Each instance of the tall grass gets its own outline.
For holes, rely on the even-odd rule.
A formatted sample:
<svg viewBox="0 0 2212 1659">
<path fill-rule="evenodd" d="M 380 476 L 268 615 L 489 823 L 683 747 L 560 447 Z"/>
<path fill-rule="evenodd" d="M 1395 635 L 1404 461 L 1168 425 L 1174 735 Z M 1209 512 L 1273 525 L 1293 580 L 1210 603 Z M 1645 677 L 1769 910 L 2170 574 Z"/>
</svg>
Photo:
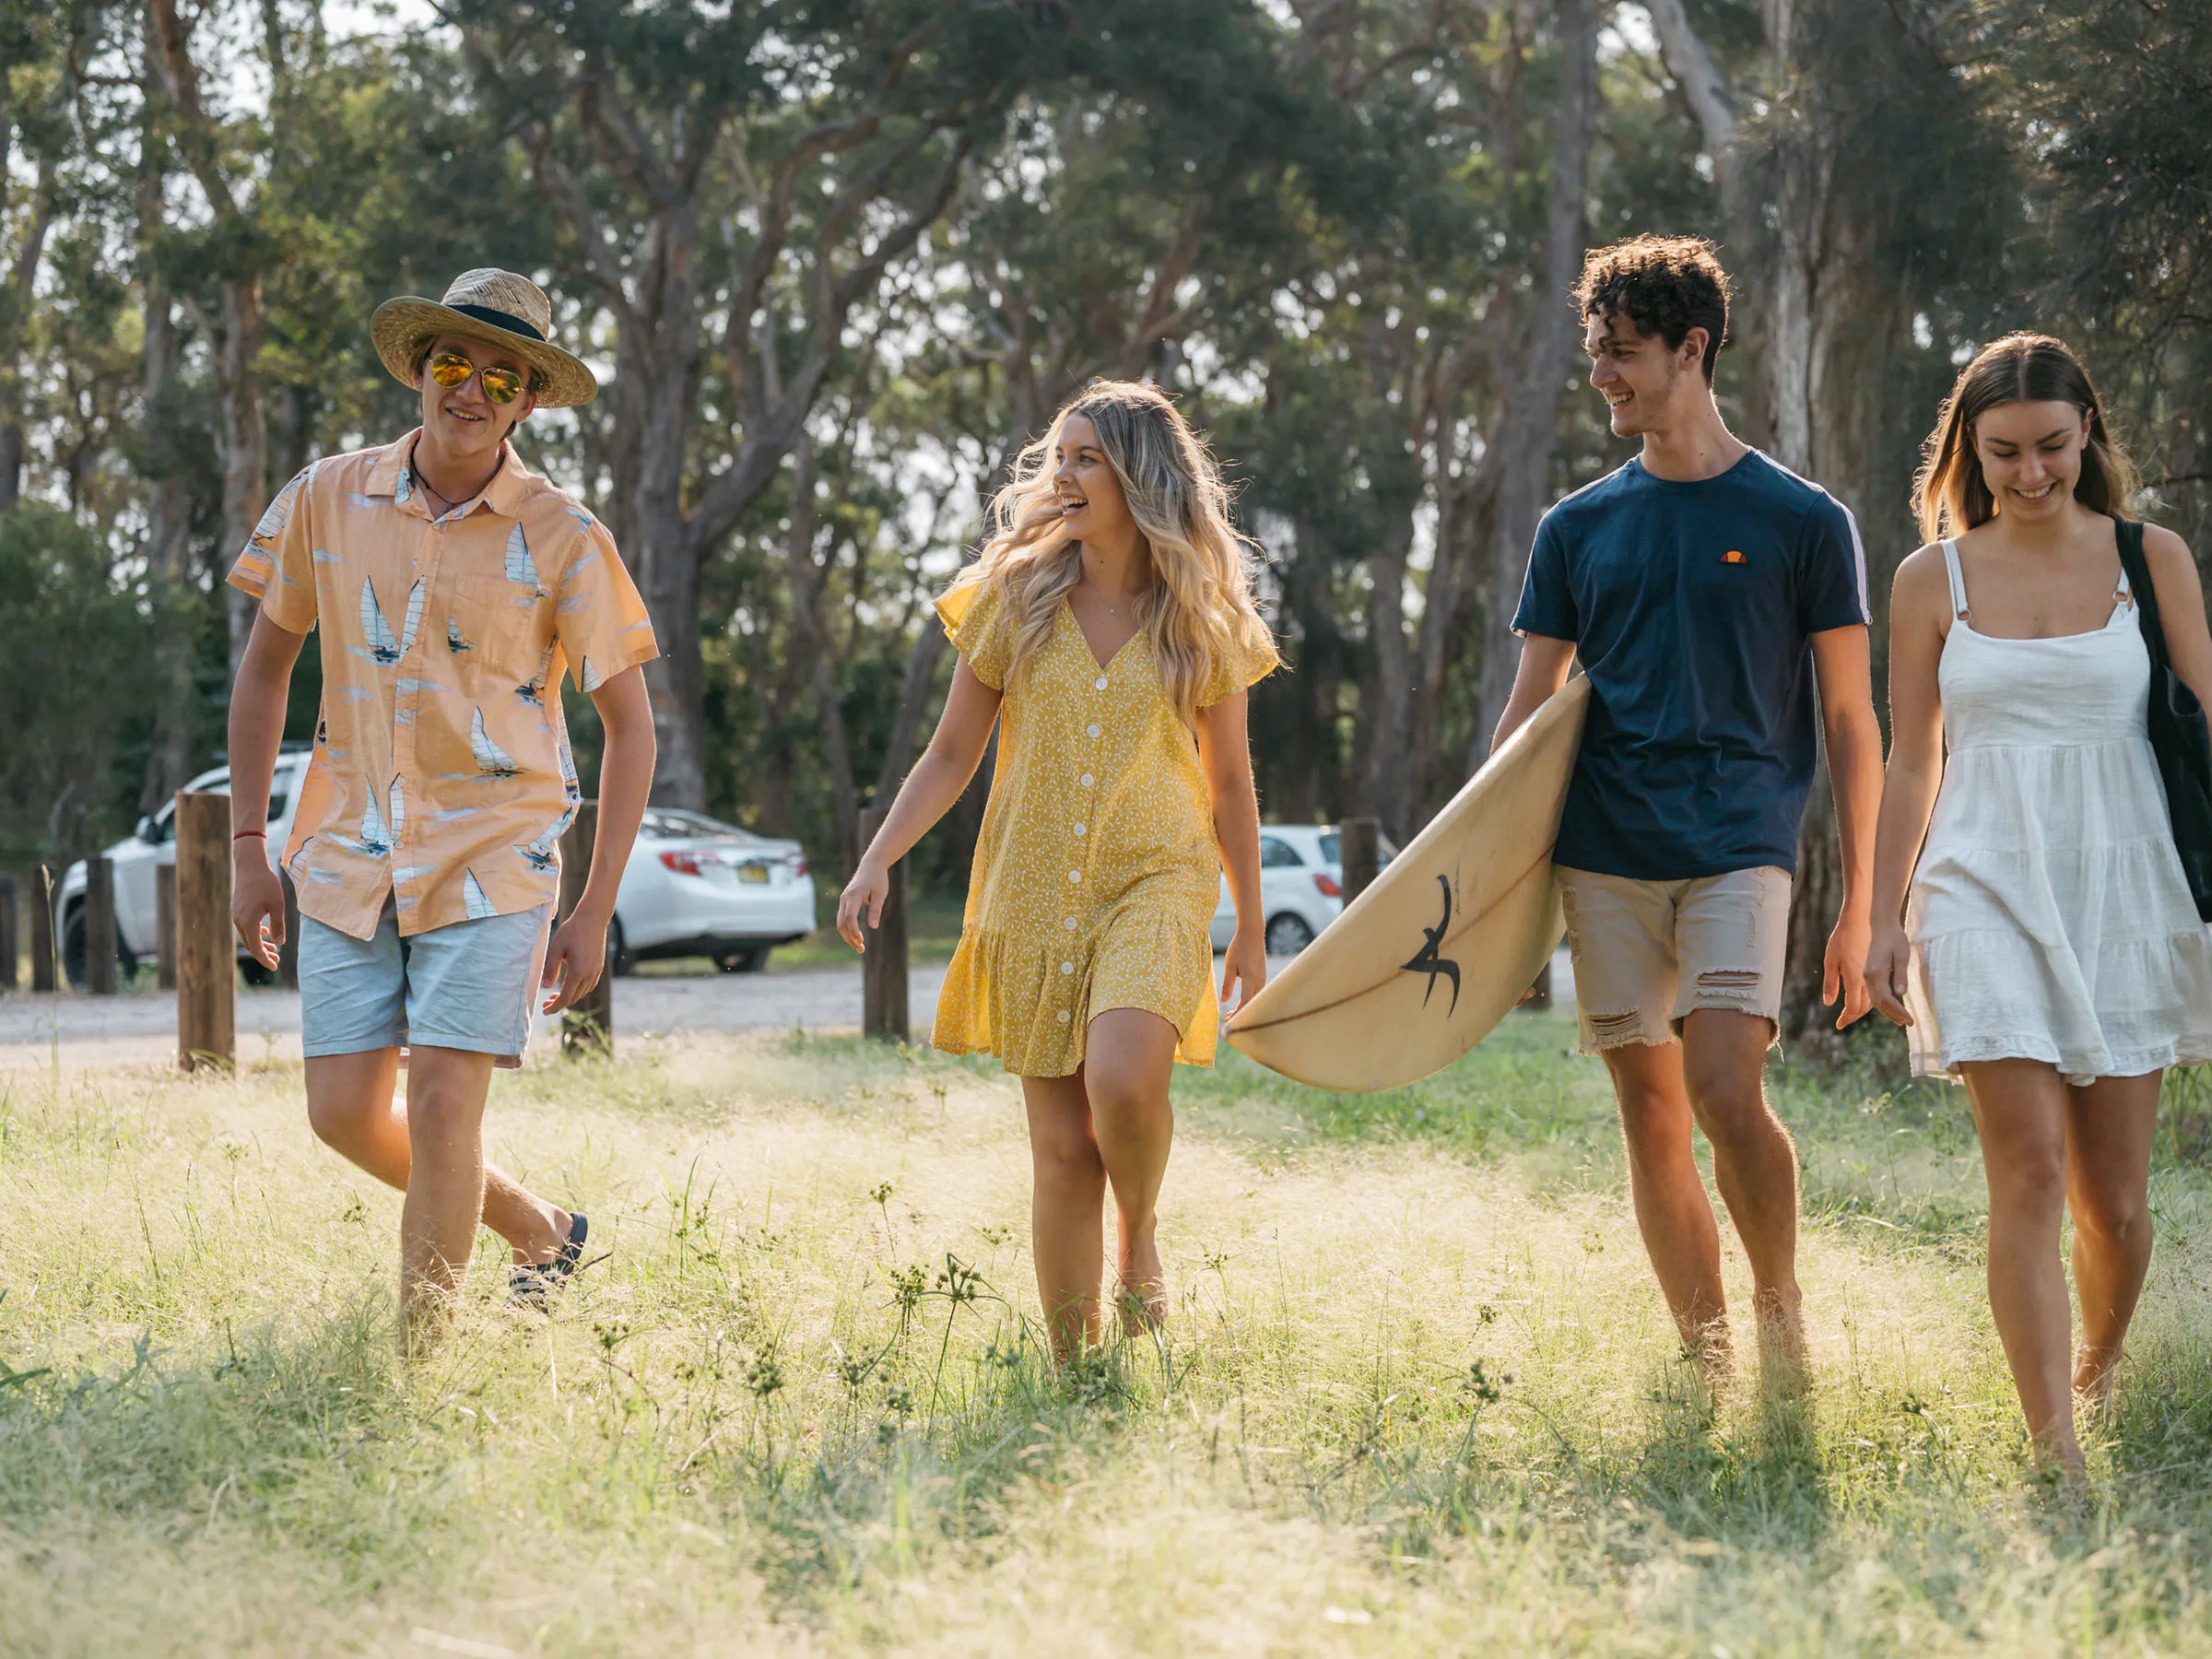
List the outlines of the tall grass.
<svg viewBox="0 0 2212 1659">
<path fill-rule="evenodd" d="M 610 1065 L 545 1065 L 496 1085 L 494 1152 L 527 1180 L 591 1211 L 594 1261 L 548 1318 L 507 1312 L 484 1272 L 452 1343 L 411 1371 L 391 1357 L 396 1199 L 311 1143 L 292 1065 L 214 1081 L 129 1073 L 0 1081 L 0 1651 L 14 1653 L 2211 1653 L 2212 1357 L 2204 1337 L 2207 1182 L 2168 1162 L 2156 1178 L 2160 1251 L 2118 1411 L 2096 1439 L 2097 1500 L 2071 1509 L 2034 1481 L 1981 1290 L 1979 1165 L 1957 1094 L 1899 1086 L 1868 1061 L 1824 1077 L 1779 1068 L 1774 1088 L 1806 1154 L 1806 1283 L 1818 1383 L 1802 1404 L 1699 1392 L 1675 1347 L 1624 1200 L 1608 1093 L 1562 1017 L 1523 1016 L 1464 1065 L 1421 1088 L 1359 1099 L 1300 1089 L 1239 1062 L 1177 1078 L 1182 1126 L 1161 1228 L 1176 1306 L 1164 1338 L 1120 1345 L 1058 1376 L 1041 1355 L 1027 1254 L 1027 1159 L 1013 1086 L 984 1065 L 823 1039 L 672 1044 Z"/>
</svg>

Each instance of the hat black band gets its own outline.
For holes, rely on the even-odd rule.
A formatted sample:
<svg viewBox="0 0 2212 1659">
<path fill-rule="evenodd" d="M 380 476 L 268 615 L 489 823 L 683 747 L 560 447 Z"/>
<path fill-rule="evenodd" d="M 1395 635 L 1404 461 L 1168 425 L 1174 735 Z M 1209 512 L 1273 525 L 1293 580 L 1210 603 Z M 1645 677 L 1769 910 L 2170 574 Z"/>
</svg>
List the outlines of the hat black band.
<svg viewBox="0 0 2212 1659">
<path fill-rule="evenodd" d="M 498 309 L 465 303 L 449 305 L 447 309 L 511 332 L 518 333 L 544 344 L 547 338 L 540 331 L 520 317 Z"/>
</svg>

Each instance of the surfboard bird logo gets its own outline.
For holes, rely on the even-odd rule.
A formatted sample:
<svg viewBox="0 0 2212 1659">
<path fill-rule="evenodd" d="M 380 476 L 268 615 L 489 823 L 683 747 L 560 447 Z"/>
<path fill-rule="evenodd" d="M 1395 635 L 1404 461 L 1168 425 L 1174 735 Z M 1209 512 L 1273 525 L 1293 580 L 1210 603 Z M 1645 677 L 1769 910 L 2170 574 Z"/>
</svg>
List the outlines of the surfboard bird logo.
<svg viewBox="0 0 2212 1659">
<path fill-rule="evenodd" d="M 1427 973 L 1429 981 L 1424 992 L 1423 1006 L 1427 1006 L 1439 976 L 1448 977 L 1452 987 L 1452 999 L 1449 1012 L 1454 1012 L 1460 989 L 1460 976 L 1457 962 L 1439 955 L 1439 948 L 1447 935 L 1453 907 L 1452 888 L 1447 877 L 1441 874 L 1436 877 L 1442 891 L 1442 912 L 1435 927 L 1424 929 L 1425 939 L 1423 947 L 1414 959 L 1403 965 L 1404 971 Z"/>
</svg>

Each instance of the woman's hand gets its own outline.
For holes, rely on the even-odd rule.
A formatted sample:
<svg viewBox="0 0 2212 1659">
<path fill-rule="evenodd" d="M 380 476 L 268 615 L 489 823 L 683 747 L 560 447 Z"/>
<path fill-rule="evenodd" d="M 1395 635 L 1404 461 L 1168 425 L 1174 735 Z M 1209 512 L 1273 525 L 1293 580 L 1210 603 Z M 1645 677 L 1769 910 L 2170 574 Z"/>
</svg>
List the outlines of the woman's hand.
<svg viewBox="0 0 2212 1659">
<path fill-rule="evenodd" d="M 1877 926 L 1867 957 L 1864 978 L 1866 993 L 1876 1010 L 1898 1026 L 1909 1028 L 1914 1024 L 1903 1003 L 1910 966 L 1911 945 L 1903 926 L 1894 923 Z"/>
<path fill-rule="evenodd" d="M 865 912 L 865 926 L 871 930 L 879 925 L 882 912 L 889 892 L 889 875 L 888 867 L 870 857 L 864 857 L 853 877 L 840 897 L 837 916 L 837 932 L 853 948 L 865 954 L 866 947 L 861 915 Z"/>
<path fill-rule="evenodd" d="M 1240 924 L 1224 954 L 1220 1000 L 1232 1015 L 1256 996 L 1266 982 L 1267 972 L 1264 932 Z M 1235 1003 L 1230 1003 L 1231 986 L 1241 987 Z"/>
</svg>

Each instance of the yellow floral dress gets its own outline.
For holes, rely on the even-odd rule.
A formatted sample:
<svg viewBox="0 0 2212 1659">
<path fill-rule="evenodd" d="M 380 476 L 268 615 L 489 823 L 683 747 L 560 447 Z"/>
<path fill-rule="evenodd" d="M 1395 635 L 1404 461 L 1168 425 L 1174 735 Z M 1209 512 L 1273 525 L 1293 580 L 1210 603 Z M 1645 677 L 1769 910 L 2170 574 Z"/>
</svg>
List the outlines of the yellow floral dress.
<svg viewBox="0 0 2212 1659">
<path fill-rule="evenodd" d="M 1147 635 L 1140 629 L 1101 668 L 1064 601 L 1050 641 L 1007 690 L 1014 629 L 994 584 L 956 587 L 936 602 L 949 638 L 984 685 L 1003 691 L 996 766 L 966 901 L 963 932 L 937 1004 L 932 1043 L 947 1053 L 995 1053 L 1007 1071 L 1030 1077 L 1068 1077 L 1082 1067 L 1088 1020 L 1110 1008 L 1144 1008 L 1172 1023 L 1179 1034 L 1178 1062 L 1211 1065 L 1218 1023 L 1209 934 L 1222 871 L 1208 789 L 1193 735 L 1167 698 Z M 1199 702 L 1218 702 L 1266 676 L 1278 659 L 1261 629 L 1232 659 L 1218 665 Z"/>
</svg>

